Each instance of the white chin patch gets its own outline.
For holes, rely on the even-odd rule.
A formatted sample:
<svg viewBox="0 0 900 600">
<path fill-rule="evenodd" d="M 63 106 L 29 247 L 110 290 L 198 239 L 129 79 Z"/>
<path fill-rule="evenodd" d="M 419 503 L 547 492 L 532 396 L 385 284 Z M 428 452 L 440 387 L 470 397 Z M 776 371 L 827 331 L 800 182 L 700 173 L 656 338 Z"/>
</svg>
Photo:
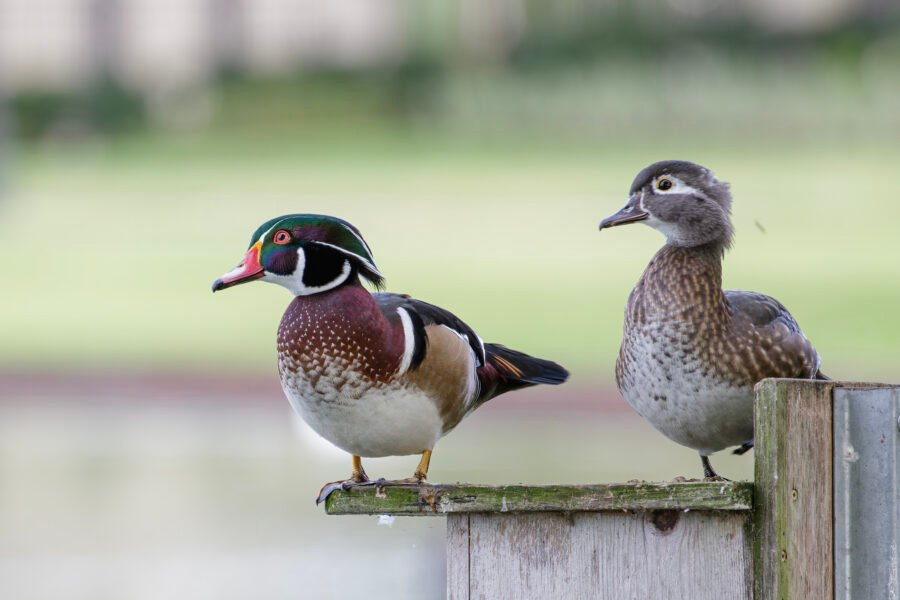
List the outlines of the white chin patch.
<svg viewBox="0 0 900 600">
<path fill-rule="evenodd" d="M 341 273 L 333 280 L 321 286 L 308 286 L 303 283 L 303 276 L 306 266 L 306 261 L 305 254 L 302 248 L 298 248 L 297 251 L 298 256 L 297 265 L 293 274 L 287 275 L 282 275 L 266 272 L 265 276 L 261 280 L 283 286 L 296 296 L 306 296 L 324 292 L 335 288 L 344 283 L 349 277 L 352 271 L 352 267 L 349 260 L 345 260 L 343 266 Z"/>
<path fill-rule="evenodd" d="M 662 233 L 668 240 L 677 244 L 680 238 L 678 227 L 673 224 L 661 220 L 648 213 L 649 217 L 642 221 L 642 223 Z"/>
</svg>

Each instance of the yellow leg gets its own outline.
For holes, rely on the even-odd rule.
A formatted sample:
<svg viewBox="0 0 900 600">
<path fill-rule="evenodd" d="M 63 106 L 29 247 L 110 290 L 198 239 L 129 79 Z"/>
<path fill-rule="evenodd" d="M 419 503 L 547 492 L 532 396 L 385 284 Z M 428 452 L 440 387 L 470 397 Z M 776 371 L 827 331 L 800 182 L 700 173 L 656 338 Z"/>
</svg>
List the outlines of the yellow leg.
<svg viewBox="0 0 900 600">
<path fill-rule="evenodd" d="M 424 482 L 426 480 L 432 453 L 432 450 L 426 450 L 422 452 L 422 456 L 413 476 L 408 478 L 398 480 L 382 481 L 380 485 L 399 485 L 416 484 Z"/>
<path fill-rule="evenodd" d="M 352 457 L 352 473 L 350 478 L 346 480 L 341 480 L 327 483 L 321 488 L 316 500 L 317 505 L 324 501 L 332 492 L 338 489 L 342 489 L 346 490 L 356 485 L 369 484 L 370 481 L 361 463 L 361 457 L 354 455 Z"/>
<path fill-rule="evenodd" d="M 432 454 L 431 450 L 423 451 L 421 459 L 415 471 L 414 476 L 418 481 L 426 480 Z"/>
<path fill-rule="evenodd" d="M 360 456 L 352 455 L 352 472 L 351 479 L 353 482 L 360 483 L 368 482 L 369 480 L 365 471 L 362 465 Z"/>
</svg>

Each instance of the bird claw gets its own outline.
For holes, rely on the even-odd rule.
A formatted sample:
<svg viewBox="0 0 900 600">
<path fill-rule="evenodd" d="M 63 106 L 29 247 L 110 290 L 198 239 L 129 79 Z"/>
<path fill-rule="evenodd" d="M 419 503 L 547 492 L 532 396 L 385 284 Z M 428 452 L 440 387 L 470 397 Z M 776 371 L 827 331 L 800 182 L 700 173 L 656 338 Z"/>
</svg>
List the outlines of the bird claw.
<svg viewBox="0 0 900 600">
<path fill-rule="evenodd" d="M 339 489 L 345 490 L 349 488 L 344 487 L 349 481 L 340 481 L 338 482 L 331 482 L 324 485 L 321 489 L 315 501 L 317 506 L 326 501 L 329 496 L 335 491 Z"/>
<path fill-rule="evenodd" d="M 355 481 L 351 479 L 340 481 L 331 482 L 324 485 L 317 496 L 316 501 L 317 506 L 326 500 L 335 491 L 340 490 L 345 492 L 357 487 L 367 487 L 374 486 L 378 489 L 383 488 L 387 482 L 382 477 L 376 480 Z"/>
<path fill-rule="evenodd" d="M 386 482 L 383 477 L 376 480 L 367 480 L 363 482 L 352 482 L 354 481 L 344 482 L 346 486 L 342 487 L 345 492 L 355 487 L 369 487 L 373 486 L 379 489 L 383 487 Z"/>
</svg>

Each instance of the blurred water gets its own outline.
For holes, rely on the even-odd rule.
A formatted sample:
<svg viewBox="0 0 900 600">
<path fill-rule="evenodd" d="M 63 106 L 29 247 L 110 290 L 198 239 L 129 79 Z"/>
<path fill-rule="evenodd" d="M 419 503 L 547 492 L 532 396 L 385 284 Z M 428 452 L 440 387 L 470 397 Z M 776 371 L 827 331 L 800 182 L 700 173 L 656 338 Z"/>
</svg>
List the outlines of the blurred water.
<svg viewBox="0 0 900 600">
<path fill-rule="evenodd" d="M 284 400 L 274 395 L 240 398 L 141 396 L 106 398 L 27 396 L 0 401 L 0 597 L 21 599 L 280 598 L 441 598 L 444 593 L 443 518 L 397 518 L 392 526 L 379 525 L 376 517 L 327 517 L 312 501 L 321 483 L 348 475 L 350 460 L 293 418 Z M 676 475 L 700 476 L 699 463 L 692 452 L 665 441 L 618 401 L 576 404 L 557 393 L 535 390 L 493 400 L 438 445 L 430 474 L 433 481 L 521 482 L 588 482 L 670 478 Z M 365 461 L 370 476 L 407 477 L 417 463 L 414 457 Z M 714 463 L 727 476 L 746 479 L 752 471 L 752 458 L 723 457 Z"/>
</svg>

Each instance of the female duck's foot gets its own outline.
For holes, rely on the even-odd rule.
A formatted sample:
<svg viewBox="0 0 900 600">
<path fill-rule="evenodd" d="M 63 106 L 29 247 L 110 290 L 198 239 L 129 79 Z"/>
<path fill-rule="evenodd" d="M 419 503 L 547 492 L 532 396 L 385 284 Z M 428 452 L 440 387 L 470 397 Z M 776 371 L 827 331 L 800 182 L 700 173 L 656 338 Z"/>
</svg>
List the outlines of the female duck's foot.
<svg viewBox="0 0 900 600">
<path fill-rule="evenodd" d="M 704 478 L 709 481 L 730 481 L 730 480 L 719 475 L 716 472 L 713 468 L 709 460 L 708 456 L 701 455 L 701 461 L 703 466 L 704 472 Z"/>
</svg>

